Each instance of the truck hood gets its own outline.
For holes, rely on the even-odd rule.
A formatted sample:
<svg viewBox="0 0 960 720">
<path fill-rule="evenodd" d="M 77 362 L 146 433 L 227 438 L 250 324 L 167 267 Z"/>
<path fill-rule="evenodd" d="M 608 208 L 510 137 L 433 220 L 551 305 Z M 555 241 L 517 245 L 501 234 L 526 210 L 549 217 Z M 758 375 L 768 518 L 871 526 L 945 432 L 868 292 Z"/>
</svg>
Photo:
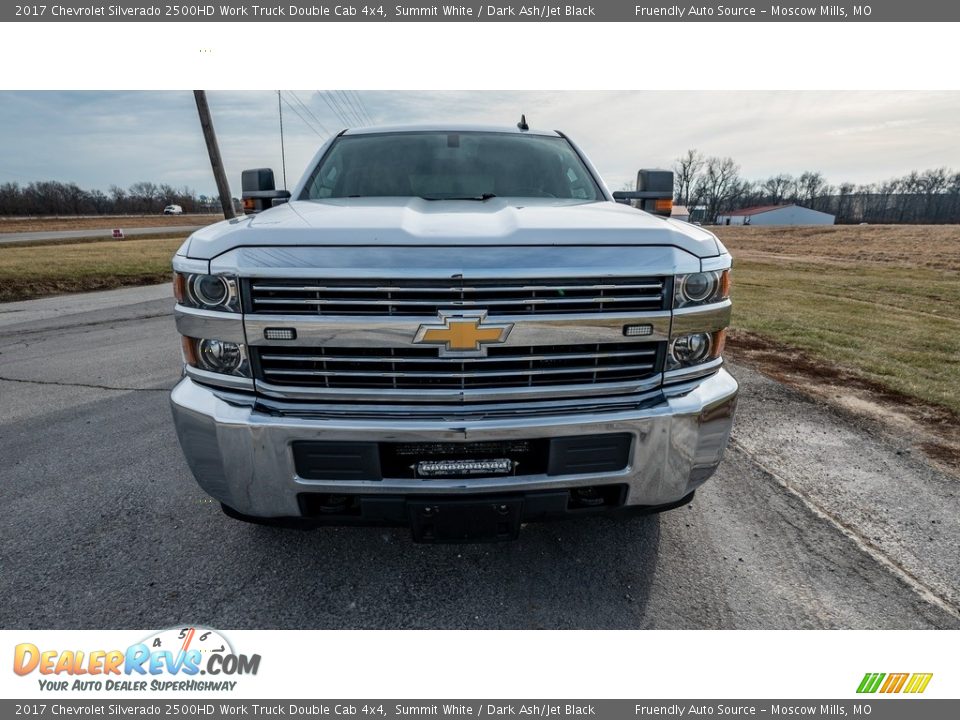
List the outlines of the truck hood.
<svg viewBox="0 0 960 720">
<path fill-rule="evenodd" d="M 547 199 L 494 198 L 484 201 L 460 200 L 431 201 L 420 198 L 351 198 L 310 201 L 294 201 L 255 215 L 217 223 L 195 232 L 179 252 L 192 258 L 209 260 L 236 248 L 253 247 L 468 246 L 673 246 L 700 258 L 716 256 L 725 252 L 712 233 L 686 223 L 660 218 L 612 201 L 593 202 Z"/>
</svg>

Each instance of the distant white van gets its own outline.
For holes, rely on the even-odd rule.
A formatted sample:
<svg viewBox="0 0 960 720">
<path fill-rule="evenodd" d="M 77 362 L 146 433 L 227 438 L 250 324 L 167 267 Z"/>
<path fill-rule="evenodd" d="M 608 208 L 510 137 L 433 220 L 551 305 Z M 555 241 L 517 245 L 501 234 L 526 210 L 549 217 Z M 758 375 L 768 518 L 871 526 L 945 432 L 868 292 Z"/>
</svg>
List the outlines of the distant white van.
<svg viewBox="0 0 960 720">
<path fill-rule="evenodd" d="M 163 215 L 179 215 L 183 214 L 183 210 L 181 206 L 177 205 L 167 205 L 163 210 Z"/>
</svg>

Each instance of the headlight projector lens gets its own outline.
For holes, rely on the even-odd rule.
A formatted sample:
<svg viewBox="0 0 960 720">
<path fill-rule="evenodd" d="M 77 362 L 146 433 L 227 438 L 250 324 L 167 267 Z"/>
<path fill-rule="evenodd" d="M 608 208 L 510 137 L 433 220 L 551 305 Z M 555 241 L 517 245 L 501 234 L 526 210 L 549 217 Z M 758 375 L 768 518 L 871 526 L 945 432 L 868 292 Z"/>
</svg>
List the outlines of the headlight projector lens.
<svg viewBox="0 0 960 720">
<path fill-rule="evenodd" d="M 220 373 L 230 373 L 234 371 L 240 366 L 242 358 L 239 345 L 233 343 L 210 339 L 199 340 L 197 354 L 198 363 L 202 369 Z"/>
<path fill-rule="evenodd" d="M 687 302 L 695 303 L 702 302 L 714 294 L 717 284 L 717 279 L 715 275 L 711 273 L 697 273 L 685 276 L 682 280 L 681 295 Z"/>
<path fill-rule="evenodd" d="M 192 287 L 193 295 L 202 305 L 215 306 L 225 304 L 229 297 L 229 286 L 225 279 L 219 276 L 207 275 L 198 275 L 193 278 Z"/>
</svg>

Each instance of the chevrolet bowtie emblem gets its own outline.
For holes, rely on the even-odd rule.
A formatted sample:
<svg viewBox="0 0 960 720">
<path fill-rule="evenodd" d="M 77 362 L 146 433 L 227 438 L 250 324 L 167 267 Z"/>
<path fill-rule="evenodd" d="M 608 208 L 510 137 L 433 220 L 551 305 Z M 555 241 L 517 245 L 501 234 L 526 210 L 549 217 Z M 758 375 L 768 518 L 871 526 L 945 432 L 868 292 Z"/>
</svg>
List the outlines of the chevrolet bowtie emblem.
<svg viewBox="0 0 960 720">
<path fill-rule="evenodd" d="M 435 324 L 421 324 L 413 341 L 417 344 L 440 345 L 440 356 L 468 356 L 481 357 L 487 354 L 486 345 L 505 342 L 514 324 L 495 324 L 485 323 L 486 311 L 439 311 L 440 322 Z"/>
</svg>

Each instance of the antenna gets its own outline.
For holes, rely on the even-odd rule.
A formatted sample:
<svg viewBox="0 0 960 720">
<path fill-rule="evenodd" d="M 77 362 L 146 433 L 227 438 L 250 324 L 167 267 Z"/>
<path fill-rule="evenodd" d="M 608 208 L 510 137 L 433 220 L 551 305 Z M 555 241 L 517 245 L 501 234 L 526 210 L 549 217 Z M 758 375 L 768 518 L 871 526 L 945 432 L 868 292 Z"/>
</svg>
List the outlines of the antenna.
<svg viewBox="0 0 960 720">
<path fill-rule="evenodd" d="M 526 121 L 525 114 L 522 114 L 521 117 L 520 122 L 517 123 L 517 126 L 521 131 L 525 131 L 529 130 L 529 126 Z"/>
<path fill-rule="evenodd" d="M 285 165 L 285 153 L 284 142 L 283 123 L 281 97 L 281 91 L 277 90 L 280 131 L 281 153 L 282 163 L 283 186 L 285 191 L 287 187 L 287 183 Z"/>
</svg>

